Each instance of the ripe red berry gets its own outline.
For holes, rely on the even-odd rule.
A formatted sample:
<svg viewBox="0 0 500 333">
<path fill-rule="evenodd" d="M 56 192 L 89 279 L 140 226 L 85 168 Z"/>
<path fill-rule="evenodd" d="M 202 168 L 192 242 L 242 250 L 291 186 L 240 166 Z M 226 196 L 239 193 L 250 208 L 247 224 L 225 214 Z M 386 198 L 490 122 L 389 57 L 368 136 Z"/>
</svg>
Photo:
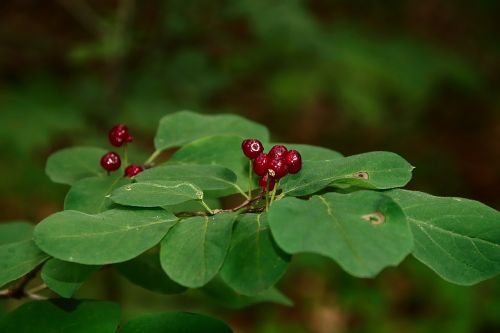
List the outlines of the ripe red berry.
<svg viewBox="0 0 500 333">
<path fill-rule="evenodd" d="M 129 134 L 127 126 L 123 124 L 118 124 L 111 129 L 108 134 L 108 138 L 110 143 L 114 146 L 119 147 L 125 144 L 129 143 L 133 141 L 133 136 Z"/>
<path fill-rule="evenodd" d="M 274 158 L 268 162 L 268 171 L 269 175 L 276 179 L 279 179 L 285 176 L 288 172 L 288 167 L 286 162 L 284 158 Z"/>
<path fill-rule="evenodd" d="M 252 163 L 253 171 L 259 176 L 263 176 L 267 174 L 268 170 L 268 157 L 265 153 L 260 153 L 253 161 L 253 165 Z"/>
<path fill-rule="evenodd" d="M 267 174 L 260 178 L 259 182 L 259 186 L 265 193 L 266 189 L 268 180 L 269 178 L 269 186 L 268 190 L 271 191 L 274 189 L 275 185 L 275 179 Z"/>
<path fill-rule="evenodd" d="M 125 176 L 129 177 L 133 177 L 135 176 L 144 170 L 144 168 L 140 166 L 134 164 L 130 164 L 125 170 Z"/>
<path fill-rule="evenodd" d="M 283 158 L 285 157 L 285 155 L 287 152 L 288 151 L 286 147 L 282 145 L 276 145 L 271 148 L 271 149 L 268 153 L 268 157 L 269 155 L 270 159 Z"/>
<path fill-rule="evenodd" d="M 301 169 L 302 165 L 302 161 L 300 153 L 296 150 L 289 150 L 285 156 L 286 163 L 288 167 L 288 172 L 292 174 L 298 173 Z"/>
<path fill-rule="evenodd" d="M 242 148 L 243 152 L 247 157 L 251 159 L 255 159 L 259 154 L 263 152 L 264 148 L 262 144 L 259 140 L 255 139 L 247 139 L 242 142 Z"/>
<path fill-rule="evenodd" d="M 102 156 L 101 161 L 100 159 L 100 164 L 103 168 L 109 172 L 114 171 L 119 169 L 121 165 L 121 161 L 119 155 L 113 152 L 109 152 Z"/>
</svg>

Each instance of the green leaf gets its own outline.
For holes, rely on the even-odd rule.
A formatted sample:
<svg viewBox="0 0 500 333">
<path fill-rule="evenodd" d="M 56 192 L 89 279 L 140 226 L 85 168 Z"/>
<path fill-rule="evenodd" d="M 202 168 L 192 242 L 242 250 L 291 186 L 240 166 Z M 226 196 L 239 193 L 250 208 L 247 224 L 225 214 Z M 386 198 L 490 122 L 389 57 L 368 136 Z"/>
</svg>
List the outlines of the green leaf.
<svg viewBox="0 0 500 333">
<path fill-rule="evenodd" d="M 206 209 L 200 200 L 194 200 L 190 201 L 187 201 L 183 203 L 175 205 L 170 205 L 162 207 L 166 210 L 174 214 L 182 212 L 206 211 Z M 221 208 L 221 204 L 219 199 L 215 198 L 205 198 L 204 201 L 211 209 L 216 209 Z"/>
<path fill-rule="evenodd" d="M 232 213 L 225 213 L 212 216 L 187 218 L 182 220 L 171 229 L 161 243 L 161 264 L 166 273 L 176 282 L 187 287 L 196 288 L 203 286 L 208 282 L 217 274 L 221 267 L 230 245 L 233 225 L 236 215 Z"/>
<path fill-rule="evenodd" d="M 334 260 L 347 272 L 358 277 L 373 277 L 385 267 L 398 265 L 411 251 L 413 246 L 412 237 L 408 224 L 399 206 L 386 195 L 371 191 L 360 191 L 349 194 L 328 193 L 320 196 L 314 196 L 309 200 L 300 200 L 296 198 L 286 198 L 274 203 L 269 212 L 269 221 L 274 238 L 280 247 L 287 252 L 292 254 L 306 252 L 321 254 Z"/>
<path fill-rule="evenodd" d="M 260 293 L 272 287 L 281 277 L 285 272 L 288 266 L 290 260 L 290 256 L 282 251 L 276 244 L 271 235 L 265 214 L 244 214 L 239 217 L 235 226 L 232 239 L 231 246 L 220 273 L 222 279 L 233 289 L 240 294 L 252 296 Z"/>
<path fill-rule="evenodd" d="M 198 314 L 183 312 L 171 312 L 169 313 L 153 314 L 145 315 L 127 322 L 119 332 L 120 333 L 198 333 L 202 332 L 219 333 L 231 333 L 232 331 L 230 327 L 220 320 Z"/>
<path fill-rule="evenodd" d="M 317 161 L 330 160 L 343 157 L 343 155 L 336 151 L 323 147 L 304 144 L 277 143 L 286 146 L 288 150 L 296 149 L 301 155 L 303 161 Z M 269 144 L 269 150 L 274 144 Z"/>
<path fill-rule="evenodd" d="M 220 277 L 216 277 L 203 287 L 202 291 L 219 303 L 227 307 L 237 309 L 243 308 L 251 305 L 268 302 L 288 306 L 292 306 L 293 302 L 278 290 L 274 286 L 253 296 L 246 296 L 239 294 L 226 285 Z"/>
<path fill-rule="evenodd" d="M 83 179 L 76 182 L 71 188 L 67 194 L 65 199 L 64 206 L 64 210 L 75 210 L 90 214 L 96 214 L 112 208 L 114 204 L 109 198 L 110 193 L 115 189 L 127 184 L 130 183 L 130 179 L 124 176 L 120 173 L 116 173 L 110 176 L 92 177 Z"/>
<path fill-rule="evenodd" d="M 32 270 L 49 257 L 37 247 L 32 240 L 32 236 L 34 225 L 24 222 L 14 222 L 10 223 L 0 224 L 0 287 L 23 276 Z"/>
<path fill-rule="evenodd" d="M 57 259 L 91 265 L 100 265 L 125 261 L 135 257 L 158 243 L 177 220 L 175 216 L 161 209 L 112 209 L 99 214 L 93 215 L 71 210 L 56 213 L 43 220 L 35 229 L 35 242 L 43 250 Z"/>
<path fill-rule="evenodd" d="M 129 184 L 121 187 L 112 192 L 110 198 L 115 202 L 122 205 L 141 207 L 158 207 L 178 204 L 192 200 L 199 200 L 203 199 L 203 191 L 194 185 L 190 183 L 182 181 L 173 181 L 153 180 Z"/>
<path fill-rule="evenodd" d="M 462 198 L 448 197 L 437 197 L 425 193 L 403 190 L 393 190 L 386 193 L 390 196 L 401 206 L 410 224 L 415 243 L 412 254 L 419 260 L 428 266 L 447 281 L 462 285 L 471 285 L 492 277 L 500 273 L 500 213 L 493 209 L 479 202 Z"/>
<path fill-rule="evenodd" d="M 230 170 L 224 167 L 217 165 L 205 165 L 183 164 L 165 164 L 167 165 L 160 166 L 146 170 L 135 177 L 138 182 L 163 180 L 164 181 L 182 181 L 191 183 L 204 191 L 212 191 L 223 190 L 234 187 L 237 179 L 236 175 Z"/>
<path fill-rule="evenodd" d="M 170 163 L 193 164 L 202 164 L 200 165 L 214 164 L 228 168 L 236 174 L 237 178 L 236 184 L 241 188 L 248 189 L 248 173 L 249 161 L 243 154 L 241 150 L 242 137 L 232 136 L 215 136 L 213 137 L 200 139 L 179 149 L 170 159 Z"/>
<path fill-rule="evenodd" d="M 73 295 L 90 276 L 100 268 L 100 266 L 95 266 L 85 265 L 67 262 L 56 259 L 51 259 L 45 263 L 42 269 L 41 274 L 42 279 L 49 288 L 61 296 L 67 298 L 71 298 Z"/>
<path fill-rule="evenodd" d="M 55 299 L 57 300 L 31 302 L 23 304 L 14 311 L 0 320 L 0 332 L 9 333 L 13 332 L 20 333 L 53 333 L 57 332 L 86 333 L 115 333 L 118 326 L 120 317 L 118 305 L 109 302 L 91 301 L 83 301 Z"/>
<path fill-rule="evenodd" d="M 151 254 L 144 254 L 138 257 L 128 261 L 114 265 L 118 272 L 131 282 L 153 292 L 165 294 L 178 294 L 184 292 L 186 288 L 176 283 L 169 278 L 161 267 L 160 261 L 158 253 L 153 253 Z"/>
<path fill-rule="evenodd" d="M 94 147 L 75 147 L 60 150 L 50 156 L 47 161 L 46 168 L 46 173 L 53 182 L 72 185 L 72 184 L 81 179 L 89 177 L 102 175 L 105 173 L 100 164 L 100 159 L 107 151 L 103 149 Z"/>
<path fill-rule="evenodd" d="M 163 150 L 169 148 L 181 146 L 201 138 L 218 135 L 226 135 L 239 136 L 241 145 L 241 138 L 255 137 L 263 141 L 269 141 L 269 131 L 263 126 L 253 122 L 239 116 L 227 114 L 213 115 L 203 115 L 188 111 L 182 111 L 168 115 L 161 119 L 157 133 L 154 142 L 157 150 Z"/>
<path fill-rule="evenodd" d="M 289 175 L 281 182 L 280 186 L 285 194 L 293 196 L 305 196 L 316 192 L 330 185 L 348 185 L 372 189 L 387 189 L 405 186 L 411 178 L 413 168 L 408 162 L 398 155 L 390 152 L 371 152 L 342 158 L 337 158 L 332 160 L 318 161 L 304 161 L 302 170 L 298 174 Z"/>
</svg>

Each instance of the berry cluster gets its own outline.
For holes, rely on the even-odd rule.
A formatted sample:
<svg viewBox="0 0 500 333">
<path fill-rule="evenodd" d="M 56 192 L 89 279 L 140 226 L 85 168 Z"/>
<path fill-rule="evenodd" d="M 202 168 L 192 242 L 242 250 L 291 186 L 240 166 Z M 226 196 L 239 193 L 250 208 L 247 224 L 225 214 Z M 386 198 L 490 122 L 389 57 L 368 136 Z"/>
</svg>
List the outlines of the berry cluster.
<svg viewBox="0 0 500 333">
<path fill-rule="evenodd" d="M 274 189 L 276 181 L 284 177 L 289 173 L 294 174 L 300 172 L 302 165 L 302 161 L 300 153 L 296 150 L 289 150 L 283 145 L 274 145 L 266 155 L 264 152 L 264 148 L 261 142 L 256 139 L 247 139 L 242 142 L 242 149 L 245 156 L 252 160 L 252 168 L 255 174 L 256 174 L 260 177 L 259 184 L 263 191 Z"/>
<path fill-rule="evenodd" d="M 133 141 L 133 136 L 129 132 L 127 126 L 123 124 L 118 124 L 109 131 L 108 136 L 109 141 L 113 146 L 118 147 L 125 146 Z M 121 165 L 121 159 L 118 153 L 112 152 L 108 152 L 100 159 L 100 164 L 108 173 L 119 169 Z M 142 166 L 131 164 L 126 167 L 125 172 L 125 176 L 132 177 L 138 174 L 144 170 Z"/>
</svg>

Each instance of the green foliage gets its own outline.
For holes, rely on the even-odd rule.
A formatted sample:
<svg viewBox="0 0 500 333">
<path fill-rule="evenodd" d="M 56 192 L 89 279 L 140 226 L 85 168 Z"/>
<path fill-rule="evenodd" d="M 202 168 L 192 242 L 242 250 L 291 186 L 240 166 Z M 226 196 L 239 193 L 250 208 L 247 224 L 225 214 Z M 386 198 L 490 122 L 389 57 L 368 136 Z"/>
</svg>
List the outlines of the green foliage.
<svg viewBox="0 0 500 333">
<path fill-rule="evenodd" d="M 26 222 L 13 222 L 0 225 L 0 286 L 17 279 L 34 269 L 35 267 L 49 257 L 37 247 L 32 240 L 33 226 Z"/>
<path fill-rule="evenodd" d="M 32 333 L 36 328 L 36 332 L 42 333 L 61 332 L 86 333 L 115 333 L 119 323 L 119 307 L 112 303 L 107 302 L 89 301 L 63 300 L 54 300 L 52 301 L 44 301 L 32 302 L 24 304 L 17 309 L 0 320 L 0 332 L 7 332 Z"/>
<path fill-rule="evenodd" d="M 61 260 L 91 265 L 98 265 L 121 262 L 131 259 L 157 244 L 178 219 L 167 211 L 159 209 L 155 210 L 127 209 L 122 209 L 112 209 L 96 215 L 92 215 L 70 210 L 57 213 L 50 216 L 37 225 L 34 236 L 36 244 L 45 252 Z"/>
<path fill-rule="evenodd" d="M 387 266 L 396 266 L 410 253 L 449 282 L 468 285 L 493 277 L 500 272 L 500 213 L 480 203 L 460 198 L 441 198 L 422 193 L 396 189 L 406 185 L 411 179 L 413 167 L 399 155 L 388 152 L 372 152 L 345 157 L 330 149 L 298 144 L 288 146 L 303 152 L 303 168 L 299 173 L 283 178 L 273 195 L 255 189 L 255 182 L 248 179 L 249 163 L 241 151 L 242 134 L 263 135 L 262 141 L 268 147 L 268 132 L 261 126 L 234 116 L 199 116 L 190 112 L 182 112 L 163 117 L 156 140 L 156 150 L 149 159 L 152 167 L 133 179 L 124 178 L 122 171 L 106 176 L 97 167 L 102 150 L 98 148 L 70 148 L 54 154 L 47 163 L 47 174 L 56 182 L 71 184 L 65 203 L 65 210 L 47 217 L 34 228 L 26 223 L 12 223 L 0 227 L 0 284 L 8 283 L 31 271 L 48 257 L 53 256 L 42 268 L 42 280 L 57 294 L 69 298 L 101 265 L 114 264 L 114 268 L 129 281 L 153 292 L 165 294 L 183 293 L 187 288 L 199 288 L 233 308 L 268 301 L 289 305 L 290 301 L 274 287 L 286 272 L 292 256 L 299 253 L 313 253 L 332 259 L 346 272 L 357 277 L 374 277 Z M 193 331 L 231 331 L 224 323 L 197 315 L 170 313 L 142 317 L 125 324 L 120 332 Z M 53 303 L 43 302 L 36 306 L 26 305 L 0 321 L 0 327 L 11 327 L 13 320 L 20 320 L 36 307 L 41 313 L 46 312 L 50 319 L 45 322 L 36 317 L 30 323 L 51 329 L 52 322 L 62 316 L 63 328 L 68 318 L 78 323 L 80 315 L 109 322 L 115 332 L 115 317 L 108 308 L 95 315 L 93 308 L 113 306 L 95 302 L 74 302 L 68 315 L 63 315 Z M 158 151 L 179 146 L 168 161 L 157 163 Z M 82 323 L 80 332 L 89 332 Z"/>
</svg>

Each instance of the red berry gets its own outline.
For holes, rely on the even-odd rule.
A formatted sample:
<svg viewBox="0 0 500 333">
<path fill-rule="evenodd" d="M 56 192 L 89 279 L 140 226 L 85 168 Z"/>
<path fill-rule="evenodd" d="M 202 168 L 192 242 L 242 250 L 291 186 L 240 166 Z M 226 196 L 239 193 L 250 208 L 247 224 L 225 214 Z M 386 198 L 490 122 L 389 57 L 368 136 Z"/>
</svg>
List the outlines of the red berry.
<svg viewBox="0 0 500 333">
<path fill-rule="evenodd" d="M 267 190 L 271 191 L 274 189 L 275 183 L 275 179 L 266 174 L 262 177 L 261 177 L 259 181 L 259 185 L 264 193 L 266 190 L 267 184 L 268 178 L 269 180 L 269 189 Z"/>
<path fill-rule="evenodd" d="M 289 150 L 285 156 L 286 163 L 288 167 L 288 172 L 292 174 L 298 173 L 301 169 L 302 165 L 302 161 L 300 153 L 296 150 Z"/>
<path fill-rule="evenodd" d="M 130 164 L 125 170 L 125 176 L 129 177 L 133 177 L 142 172 L 145 169 L 142 167 L 134 164 Z"/>
<path fill-rule="evenodd" d="M 269 175 L 276 179 L 279 179 L 285 176 L 288 172 L 288 167 L 286 162 L 284 158 L 274 158 L 268 162 L 268 171 Z"/>
<path fill-rule="evenodd" d="M 284 158 L 286 153 L 287 153 L 287 149 L 285 146 L 281 145 L 276 145 L 271 148 L 272 149 L 268 152 L 268 156 L 272 159 L 280 158 Z"/>
<path fill-rule="evenodd" d="M 113 152 L 108 152 L 110 153 L 107 153 L 103 156 L 102 157 L 100 161 L 100 165 L 106 170 L 109 172 L 114 171 L 119 169 L 121 165 L 121 161 L 119 155 Z"/>
<path fill-rule="evenodd" d="M 262 144 L 259 140 L 255 139 L 247 139 L 242 142 L 242 148 L 243 152 L 247 157 L 251 159 L 255 159 L 259 154 L 263 152 L 264 148 Z"/>
<path fill-rule="evenodd" d="M 115 126 L 109 131 L 108 136 L 110 143 L 114 146 L 119 147 L 123 145 L 124 144 L 129 143 L 133 141 L 133 136 L 129 134 L 127 126 L 123 124 L 119 124 Z"/>
<path fill-rule="evenodd" d="M 253 171 L 259 176 L 264 176 L 268 171 L 268 157 L 266 154 L 262 153 L 256 157 L 253 161 L 252 168 L 253 166 Z"/>
</svg>

